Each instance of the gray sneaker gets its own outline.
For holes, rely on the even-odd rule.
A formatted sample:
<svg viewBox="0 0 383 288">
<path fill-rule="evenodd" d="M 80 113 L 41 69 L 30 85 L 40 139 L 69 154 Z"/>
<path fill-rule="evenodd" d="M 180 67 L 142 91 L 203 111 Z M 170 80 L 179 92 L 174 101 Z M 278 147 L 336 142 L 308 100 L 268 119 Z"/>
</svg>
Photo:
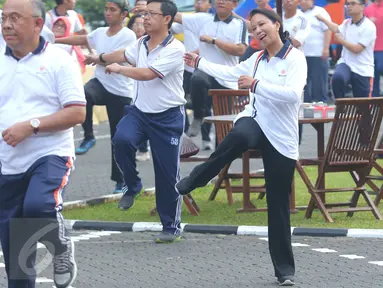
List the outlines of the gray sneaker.
<svg viewBox="0 0 383 288">
<path fill-rule="evenodd" d="M 124 193 L 120 200 L 119 199 L 118 208 L 121 210 L 127 210 L 133 207 L 136 196 L 137 198 L 143 190 L 141 187 L 141 190 L 135 195 L 128 195 L 127 192 L 127 188 L 125 185 L 122 190 Z"/>
<path fill-rule="evenodd" d="M 74 281 L 77 275 L 77 268 L 74 256 L 75 252 L 73 240 L 68 241 L 68 250 L 59 255 L 54 256 L 53 262 L 54 268 L 54 282 L 57 288 L 66 288 L 70 286 Z"/>
<path fill-rule="evenodd" d="M 279 278 L 278 278 L 277 282 L 279 285 L 280 286 L 293 286 L 295 285 L 294 278 L 293 276 L 283 276 Z"/>
<path fill-rule="evenodd" d="M 155 243 L 159 244 L 163 244 L 177 242 L 184 240 L 184 237 L 180 235 L 175 235 L 167 232 L 163 232 L 161 233 L 155 237 Z"/>
<path fill-rule="evenodd" d="M 201 130 L 201 126 L 203 122 L 202 119 L 198 119 L 194 118 L 186 134 L 190 137 L 194 137 L 198 135 L 199 134 Z"/>
</svg>

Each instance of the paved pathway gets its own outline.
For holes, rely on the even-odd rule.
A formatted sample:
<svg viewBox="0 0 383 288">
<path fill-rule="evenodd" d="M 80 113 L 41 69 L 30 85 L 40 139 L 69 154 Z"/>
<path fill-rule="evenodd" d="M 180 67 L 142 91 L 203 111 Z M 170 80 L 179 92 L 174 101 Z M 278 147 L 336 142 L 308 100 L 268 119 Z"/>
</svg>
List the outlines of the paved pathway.
<svg viewBox="0 0 383 288">
<path fill-rule="evenodd" d="M 72 286 L 77 288 L 134 287 L 146 288 L 215 287 L 223 288 L 262 287 L 276 287 L 269 255 L 267 239 L 253 236 L 231 236 L 186 234 L 186 241 L 168 245 L 157 245 L 152 242 L 154 233 L 120 233 L 81 231 L 74 234 L 76 242 L 76 257 L 79 269 L 77 281 Z M 382 287 L 383 279 L 383 248 L 379 239 L 327 238 L 293 237 L 294 252 L 296 260 L 296 287 L 309 288 L 343 288 L 363 287 L 374 288 Z M 52 267 L 50 266 L 39 275 L 37 288 L 53 288 Z M 0 269 L 0 287 L 6 287 L 4 267 Z M 45 255 L 44 248 L 39 250 L 39 255 Z M 0 267 L 2 260 L 0 255 Z"/>
<path fill-rule="evenodd" d="M 110 179 L 110 166 L 111 160 L 109 128 L 108 123 L 103 123 L 95 127 L 95 133 L 98 138 L 96 146 L 86 154 L 78 157 L 75 163 L 75 170 L 71 175 L 70 183 L 66 191 L 64 201 L 80 200 L 99 196 L 112 193 L 115 184 Z M 309 125 L 304 125 L 303 142 L 300 149 L 303 157 L 316 157 L 316 131 Z M 145 188 L 149 188 L 154 187 L 154 176 L 152 160 L 144 162 L 138 162 L 138 169 L 142 177 L 143 183 Z M 182 175 L 187 175 L 197 163 L 181 163 L 181 171 Z M 82 139 L 82 131 L 81 127 L 75 127 L 75 133 L 76 145 L 79 145 L 79 141 Z M 260 169 L 262 165 L 260 160 L 251 160 L 251 169 Z M 241 171 L 241 163 L 237 160 L 232 167 L 236 171 Z M 325 133 L 327 139 L 331 125 L 327 125 Z M 195 138 L 198 145 L 201 143 L 201 138 Z M 208 152 L 202 151 L 203 154 L 209 154 Z"/>
</svg>

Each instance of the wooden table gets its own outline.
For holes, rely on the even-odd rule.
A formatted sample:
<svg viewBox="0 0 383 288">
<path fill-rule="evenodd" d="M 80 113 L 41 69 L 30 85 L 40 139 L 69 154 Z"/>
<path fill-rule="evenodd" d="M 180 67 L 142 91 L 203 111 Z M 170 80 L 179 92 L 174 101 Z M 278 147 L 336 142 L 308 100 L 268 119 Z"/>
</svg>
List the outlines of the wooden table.
<svg viewBox="0 0 383 288">
<path fill-rule="evenodd" d="M 324 155 L 325 151 L 324 124 L 328 123 L 332 123 L 334 120 L 334 118 L 299 118 L 299 124 L 311 124 L 317 132 L 317 159 L 299 159 L 300 165 L 305 166 L 314 165 L 318 165 L 318 159 L 322 159 Z M 255 205 L 251 202 L 250 197 L 250 188 L 248 184 L 244 183 L 243 188 L 243 193 L 244 197 L 243 204 L 243 208 L 237 211 L 240 212 L 263 211 L 267 209 L 257 209 Z M 204 118 L 204 122 L 215 124 L 232 124 L 235 119 L 236 119 L 237 115 L 221 115 L 219 116 L 209 116 Z M 295 189 L 292 189 L 291 197 L 290 202 L 290 209 L 293 214 L 297 209 L 306 209 L 307 206 L 296 207 L 295 202 Z M 243 165 L 247 165 L 244 163 L 249 163 L 249 153 L 243 153 Z M 325 179 L 323 179 L 320 184 L 320 187 L 324 189 L 325 187 Z M 250 167 L 244 166 L 243 169 L 248 169 Z M 322 194 L 323 199 L 324 201 L 324 194 Z"/>
</svg>

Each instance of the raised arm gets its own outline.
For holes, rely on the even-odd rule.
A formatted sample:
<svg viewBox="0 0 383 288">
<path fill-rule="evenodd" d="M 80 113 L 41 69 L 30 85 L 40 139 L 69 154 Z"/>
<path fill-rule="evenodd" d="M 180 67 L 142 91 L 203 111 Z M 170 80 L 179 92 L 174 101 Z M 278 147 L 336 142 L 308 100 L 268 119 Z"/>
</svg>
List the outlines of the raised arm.
<svg viewBox="0 0 383 288">
<path fill-rule="evenodd" d="M 329 29 L 331 32 L 335 33 L 339 33 L 339 25 L 331 21 L 331 19 L 326 19 L 323 15 L 319 14 L 315 16 L 319 21 L 323 22 Z"/>
<path fill-rule="evenodd" d="M 77 35 L 75 36 L 70 36 L 61 38 L 57 38 L 55 39 L 55 43 L 61 44 L 72 45 L 80 46 L 81 45 L 88 45 L 87 35 Z"/>
<path fill-rule="evenodd" d="M 250 64 L 255 61 L 251 57 L 247 60 L 236 65 L 232 67 L 209 62 L 204 58 L 200 57 L 193 53 L 185 53 L 184 59 L 186 64 L 191 67 L 195 67 L 213 77 L 221 79 L 225 81 L 233 82 L 237 82 L 241 75 L 251 75 L 251 67 L 254 67 Z"/>
</svg>

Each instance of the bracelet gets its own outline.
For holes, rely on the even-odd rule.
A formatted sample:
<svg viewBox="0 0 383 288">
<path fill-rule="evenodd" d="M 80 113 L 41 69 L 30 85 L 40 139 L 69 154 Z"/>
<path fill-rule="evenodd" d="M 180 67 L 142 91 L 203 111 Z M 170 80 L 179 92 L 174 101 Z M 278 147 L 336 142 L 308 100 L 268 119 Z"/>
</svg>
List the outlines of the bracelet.
<svg viewBox="0 0 383 288">
<path fill-rule="evenodd" d="M 103 55 L 106 53 L 102 53 L 99 55 L 99 59 L 101 63 L 106 63 L 104 59 L 103 60 Z"/>
<path fill-rule="evenodd" d="M 216 38 L 213 38 L 212 43 L 214 46 L 216 42 Z"/>
</svg>

